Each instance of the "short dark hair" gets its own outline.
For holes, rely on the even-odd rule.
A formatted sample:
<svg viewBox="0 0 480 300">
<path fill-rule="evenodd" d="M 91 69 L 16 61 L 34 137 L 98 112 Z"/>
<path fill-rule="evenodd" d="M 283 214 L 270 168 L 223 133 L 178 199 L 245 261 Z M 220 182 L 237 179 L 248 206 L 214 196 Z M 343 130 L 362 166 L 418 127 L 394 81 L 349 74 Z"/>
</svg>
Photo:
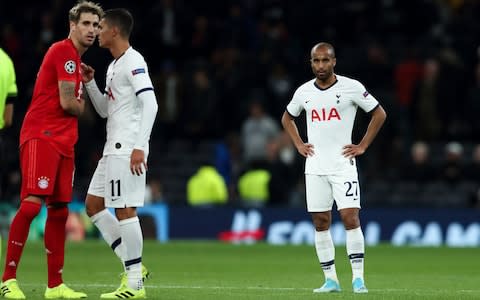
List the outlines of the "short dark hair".
<svg viewBox="0 0 480 300">
<path fill-rule="evenodd" d="M 98 15 L 100 19 L 101 18 L 103 17 L 103 10 L 100 5 L 100 4 L 89 1 L 87 1 L 79 0 L 76 5 L 70 9 L 69 14 L 69 20 L 77 24 L 80 19 L 80 17 L 82 13 L 91 13 L 95 15 Z"/>
<path fill-rule="evenodd" d="M 118 27 L 120 32 L 121 36 L 128 39 L 133 29 L 133 22 L 134 24 L 133 18 L 131 14 L 127 9 L 121 8 L 117 8 L 111 9 L 105 11 L 103 18 L 109 25 Z"/>
</svg>

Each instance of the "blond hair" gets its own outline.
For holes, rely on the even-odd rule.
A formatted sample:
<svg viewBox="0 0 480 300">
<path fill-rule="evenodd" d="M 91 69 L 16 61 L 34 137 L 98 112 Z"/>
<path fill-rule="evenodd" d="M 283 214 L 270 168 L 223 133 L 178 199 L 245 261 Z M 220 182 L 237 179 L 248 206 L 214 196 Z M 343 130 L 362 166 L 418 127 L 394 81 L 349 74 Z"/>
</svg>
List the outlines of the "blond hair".
<svg viewBox="0 0 480 300">
<path fill-rule="evenodd" d="M 102 8 L 101 8 L 100 4 L 89 1 L 80 0 L 75 6 L 70 9 L 69 14 L 69 20 L 77 24 L 80 19 L 80 17 L 82 13 L 91 13 L 100 17 L 98 18 L 102 18 L 104 13 Z"/>
</svg>

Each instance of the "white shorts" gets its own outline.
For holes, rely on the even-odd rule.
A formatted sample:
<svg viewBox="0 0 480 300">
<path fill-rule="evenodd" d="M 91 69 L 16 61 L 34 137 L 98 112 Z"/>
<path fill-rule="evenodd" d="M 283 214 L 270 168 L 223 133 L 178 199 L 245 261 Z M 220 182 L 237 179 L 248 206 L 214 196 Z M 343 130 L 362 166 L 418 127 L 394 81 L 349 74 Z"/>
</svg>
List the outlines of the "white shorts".
<svg viewBox="0 0 480 300">
<path fill-rule="evenodd" d="M 333 175 L 313 175 L 307 174 L 305 175 L 306 183 L 306 199 L 308 212 L 324 212 L 332 210 L 334 200 L 338 210 L 346 208 L 360 208 L 360 188 L 356 169 L 354 170 L 349 170 L 345 172 Z"/>
<path fill-rule="evenodd" d="M 132 174 L 130 170 L 130 155 L 124 155 L 120 156 L 116 155 L 110 156 L 103 156 L 98 163 L 97 167 L 91 180 L 88 190 L 88 194 L 104 198 L 106 207 L 116 208 L 135 207 L 142 207 L 144 203 L 146 184 L 146 174 L 145 170 L 140 176 Z"/>
</svg>

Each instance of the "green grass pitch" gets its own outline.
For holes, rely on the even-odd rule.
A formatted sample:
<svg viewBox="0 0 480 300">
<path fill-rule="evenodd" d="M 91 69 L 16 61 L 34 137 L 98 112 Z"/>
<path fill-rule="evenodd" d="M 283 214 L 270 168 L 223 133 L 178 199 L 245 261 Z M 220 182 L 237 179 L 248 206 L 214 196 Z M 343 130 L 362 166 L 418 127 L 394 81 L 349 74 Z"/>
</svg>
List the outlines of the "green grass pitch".
<svg viewBox="0 0 480 300">
<path fill-rule="evenodd" d="M 162 244 L 152 241 L 145 241 L 143 261 L 153 274 L 146 283 L 148 299 L 296 299 L 480 299 L 480 267 L 479 250 L 475 248 L 437 248 L 393 247 L 386 245 L 366 248 L 366 282 L 370 294 L 354 295 L 351 289 L 351 270 L 345 254 L 345 247 L 336 247 L 336 266 L 342 288 L 342 293 L 322 295 L 312 293 L 312 289 L 320 286 L 323 282 L 323 275 L 317 260 L 313 246 L 273 246 L 265 244 L 247 245 L 233 245 L 216 242 L 178 241 Z M 64 281 L 73 288 L 86 292 L 90 299 L 98 299 L 101 293 L 114 290 L 119 284 L 121 265 L 106 244 L 101 241 L 89 241 L 80 243 L 68 242 L 64 272 Z M 42 242 L 27 242 L 18 273 L 18 280 L 28 299 L 42 299 L 46 283 L 46 261 Z"/>
</svg>

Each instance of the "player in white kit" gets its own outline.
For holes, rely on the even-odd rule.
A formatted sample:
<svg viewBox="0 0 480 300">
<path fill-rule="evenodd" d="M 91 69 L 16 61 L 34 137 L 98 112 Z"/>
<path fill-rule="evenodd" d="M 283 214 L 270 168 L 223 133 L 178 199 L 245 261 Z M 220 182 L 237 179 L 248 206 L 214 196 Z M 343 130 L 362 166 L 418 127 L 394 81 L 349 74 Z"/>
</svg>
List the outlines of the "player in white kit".
<svg viewBox="0 0 480 300">
<path fill-rule="evenodd" d="M 359 217 L 360 201 L 360 190 L 355 157 L 363 154 L 372 142 L 386 119 L 385 111 L 375 98 L 369 94 L 361 83 L 353 79 L 335 74 L 334 69 L 336 62 L 334 47 L 327 43 L 319 43 L 311 49 L 311 65 L 315 78 L 301 85 L 295 92 L 282 117 L 282 123 L 300 154 L 306 157 L 305 173 L 307 209 L 311 214 L 315 229 L 315 244 L 317 255 L 325 276 L 325 284 L 313 291 L 317 293 L 341 291 L 334 263 L 335 251 L 330 231 L 332 206 L 335 202 L 346 230 L 346 246 L 352 269 L 352 284 L 354 293 L 368 293 L 364 279 L 364 259 L 365 245 Z M 358 107 L 371 115 L 371 119 L 365 134 L 359 144 L 353 144 L 351 138 L 355 116 Z M 302 111 L 306 112 L 308 142 L 304 142 L 300 136 L 295 121 Z"/>
<path fill-rule="evenodd" d="M 100 22 L 99 45 L 104 48 L 108 48 L 114 58 L 107 70 L 105 93 L 100 92 L 93 78 L 94 70 L 90 66 L 82 65 L 82 74 L 88 94 L 96 110 L 101 117 L 107 118 L 107 136 L 102 158 L 99 162 L 91 181 L 86 198 L 86 210 L 92 221 L 97 227 L 106 241 L 123 262 L 126 276 L 123 277 L 120 287 L 114 292 L 102 294 L 101 299 L 147 298 L 142 278 L 146 275 L 147 270 L 142 268 L 143 235 L 135 208 L 143 206 L 146 181 L 147 160 L 150 136 L 158 108 L 156 99 L 146 63 L 142 55 L 130 46 L 129 39 L 133 24 L 133 18 L 126 9 L 113 9 L 107 11 Z M 115 208 L 116 219 L 106 208 Z"/>
</svg>

